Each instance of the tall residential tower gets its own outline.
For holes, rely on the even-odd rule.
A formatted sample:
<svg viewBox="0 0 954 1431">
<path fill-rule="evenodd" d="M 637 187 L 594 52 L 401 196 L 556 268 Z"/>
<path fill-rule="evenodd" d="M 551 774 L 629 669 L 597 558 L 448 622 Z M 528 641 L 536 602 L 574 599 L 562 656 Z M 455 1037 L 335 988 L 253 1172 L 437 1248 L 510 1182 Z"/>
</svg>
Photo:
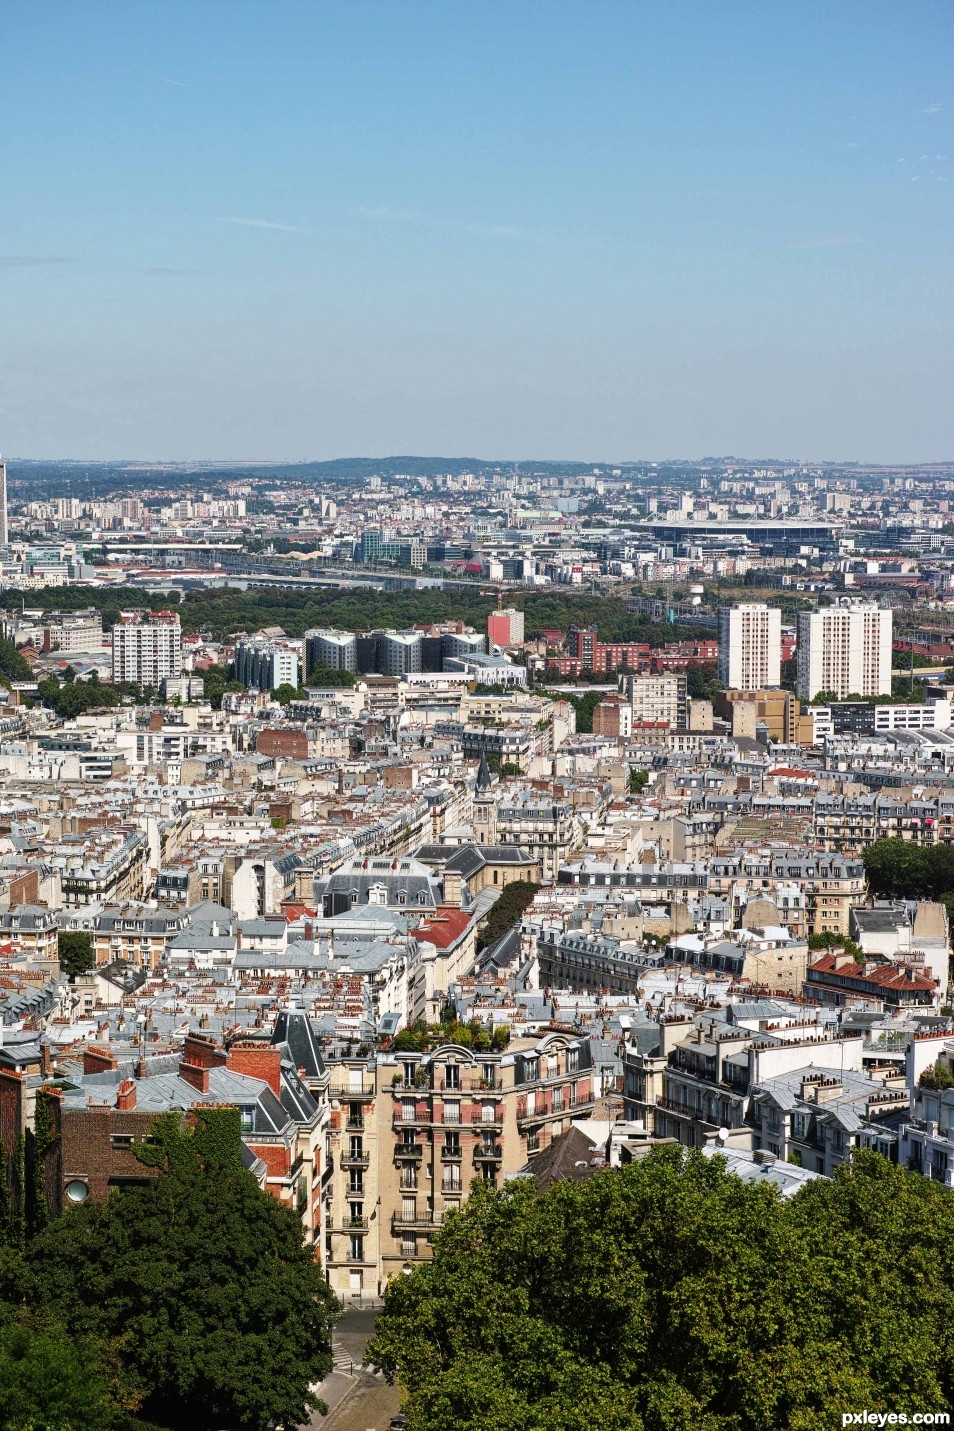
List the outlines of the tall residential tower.
<svg viewBox="0 0 954 1431">
<path fill-rule="evenodd" d="M 797 696 L 808 701 L 824 691 L 841 700 L 849 695 L 874 696 L 891 695 L 892 645 L 892 614 L 891 609 L 845 598 L 826 608 L 799 614 L 797 620 Z"/>
<path fill-rule="evenodd" d="M 750 691 L 779 687 L 781 678 L 781 611 L 763 604 L 752 603 L 719 609 L 719 679 L 728 689 Z"/>
</svg>

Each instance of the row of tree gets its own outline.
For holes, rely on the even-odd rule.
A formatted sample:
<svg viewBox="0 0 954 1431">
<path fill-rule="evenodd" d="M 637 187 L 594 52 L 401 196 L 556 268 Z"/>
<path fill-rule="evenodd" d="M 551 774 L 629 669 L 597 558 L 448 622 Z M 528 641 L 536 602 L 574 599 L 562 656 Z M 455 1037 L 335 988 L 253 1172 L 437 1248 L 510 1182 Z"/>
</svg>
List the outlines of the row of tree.
<svg viewBox="0 0 954 1431">
<path fill-rule="evenodd" d="M 185 633 L 206 632 L 223 641 L 240 631 L 253 632 L 267 626 L 279 625 L 290 635 L 301 636 L 308 628 L 326 626 L 358 631 L 384 627 L 404 627 L 459 618 L 479 630 L 486 629 L 487 616 L 496 608 L 496 597 L 480 595 L 480 588 L 447 590 L 434 589 L 387 592 L 368 589 L 289 589 L 278 584 L 249 591 L 214 589 L 186 593 L 181 602 L 173 592 L 163 597 L 164 604 L 177 607 Z M 528 637 L 550 628 L 566 631 L 569 625 L 596 625 L 604 641 L 646 641 L 653 645 L 698 634 L 692 628 L 657 622 L 630 613 L 623 599 L 588 593 L 523 590 L 508 596 L 509 603 L 523 610 Z M 105 628 L 110 628 L 129 604 L 129 592 L 78 585 L 57 591 L 57 606 L 69 610 L 92 606 L 101 611 Z M 0 592 L 0 603 L 14 600 L 14 592 Z"/>
<path fill-rule="evenodd" d="M 464 1211 L 450 1216 L 434 1243 L 434 1259 L 391 1283 L 368 1355 L 406 1391 L 406 1408 L 415 1431 L 682 1431 L 808 1431 L 845 1424 L 844 1416 L 863 1408 L 913 1416 L 950 1405 L 954 1391 L 954 1194 L 873 1154 L 862 1154 L 833 1178 L 812 1180 L 787 1202 L 772 1185 L 746 1183 L 726 1171 L 722 1160 L 667 1147 L 625 1168 L 559 1184 L 539 1197 L 532 1179 L 511 1179 L 501 1191 L 476 1186 Z"/>
</svg>

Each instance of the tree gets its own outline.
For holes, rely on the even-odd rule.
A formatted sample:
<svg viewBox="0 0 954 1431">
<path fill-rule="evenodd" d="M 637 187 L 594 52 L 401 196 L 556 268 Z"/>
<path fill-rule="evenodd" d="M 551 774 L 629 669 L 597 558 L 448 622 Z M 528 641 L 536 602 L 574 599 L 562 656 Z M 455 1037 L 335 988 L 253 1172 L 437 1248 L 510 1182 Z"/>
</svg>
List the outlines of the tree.
<svg viewBox="0 0 954 1431">
<path fill-rule="evenodd" d="M 271 692 L 272 699 L 284 706 L 295 700 L 305 699 L 305 693 L 303 689 L 299 687 L 297 688 L 289 683 L 282 683 Z"/>
<path fill-rule="evenodd" d="M 160 1424 L 188 1431 L 224 1426 L 257 1431 L 269 1422 L 297 1426 L 317 1403 L 309 1389 L 331 1369 L 330 1328 L 338 1306 L 303 1238 L 300 1218 L 264 1193 L 241 1165 L 238 1112 L 234 1109 L 197 1109 L 194 1131 L 184 1128 L 177 1113 L 154 1120 L 153 1142 L 142 1145 L 137 1156 L 157 1171 L 145 1186 L 113 1191 L 105 1203 L 70 1209 L 29 1244 L 28 1261 L 38 1298 L 78 1337 L 97 1335 L 120 1340 L 123 1366 L 144 1388 L 143 1413 Z"/>
<path fill-rule="evenodd" d="M 517 880 L 506 885 L 491 908 L 483 928 L 479 933 L 477 943 L 479 948 L 494 944 L 510 929 L 518 923 L 527 907 L 531 904 L 539 886 L 536 882 L 525 880 Z"/>
<path fill-rule="evenodd" d="M 645 789 L 649 779 L 649 772 L 632 768 L 631 767 L 628 786 L 630 794 L 640 794 Z"/>
<path fill-rule="evenodd" d="M 63 932 L 58 933 L 58 956 L 61 972 L 70 978 L 95 966 L 95 961 L 92 948 L 92 939 L 90 934 L 83 932 Z"/>
<path fill-rule="evenodd" d="M 947 1404 L 954 1389 L 954 1350 L 949 1329 L 954 1308 L 954 1195 L 867 1152 L 831 1180 L 819 1178 L 787 1203 L 770 1186 L 746 1184 L 726 1171 L 722 1160 L 667 1147 L 626 1168 L 597 1173 L 584 1183 L 563 1182 L 541 1197 L 530 1180 L 514 1179 L 498 1190 L 476 1185 L 466 1206 L 435 1238 L 433 1260 L 390 1283 L 368 1355 L 391 1379 L 400 1377 L 416 1431 L 539 1431 L 581 1431 L 594 1425 L 616 1431 L 807 1431 L 840 1423 L 844 1408 L 874 1406 L 915 1413 Z"/>
<path fill-rule="evenodd" d="M 72 1338 L 63 1326 L 47 1318 L 30 1316 L 24 1310 L 12 1315 L 8 1312 L 0 1326 L 0 1424 L 7 1431 L 105 1431 L 130 1424 L 124 1413 L 139 1404 L 134 1387 L 119 1374 L 114 1355 L 92 1338 Z"/>
</svg>

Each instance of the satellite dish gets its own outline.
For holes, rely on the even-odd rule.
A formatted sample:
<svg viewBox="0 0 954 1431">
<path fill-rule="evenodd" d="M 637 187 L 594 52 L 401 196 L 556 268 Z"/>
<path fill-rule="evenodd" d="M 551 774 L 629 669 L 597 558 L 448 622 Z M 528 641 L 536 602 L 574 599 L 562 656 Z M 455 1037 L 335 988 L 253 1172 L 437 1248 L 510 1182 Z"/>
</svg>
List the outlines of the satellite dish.
<svg viewBox="0 0 954 1431">
<path fill-rule="evenodd" d="M 724 1146 L 728 1139 L 729 1135 L 729 1129 L 721 1126 L 718 1131 L 716 1140 L 719 1144 Z"/>
</svg>

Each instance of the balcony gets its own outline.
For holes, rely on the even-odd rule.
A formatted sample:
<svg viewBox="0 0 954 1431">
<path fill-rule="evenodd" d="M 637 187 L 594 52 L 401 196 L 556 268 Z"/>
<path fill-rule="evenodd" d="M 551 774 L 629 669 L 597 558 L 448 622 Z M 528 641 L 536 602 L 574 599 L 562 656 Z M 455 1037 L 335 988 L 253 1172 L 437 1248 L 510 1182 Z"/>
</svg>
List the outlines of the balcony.
<svg viewBox="0 0 954 1431">
<path fill-rule="evenodd" d="M 455 1196 L 462 1196 L 464 1191 L 464 1184 L 460 1179 L 448 1182 L 442 1182 L 440 1192 L 446 1197 Z"/>
<path fill-rule="evenodd" d="M 365 1119 L 361 1116 L 352 1116 L 348 1115 L 345 1124 L 345 1129 L 349 1131 L 362 1132 L 365 1127 Z"/>
<path fill-rule="evenodd" d="M 471 1113 L 471 1124 L 479 1127 L 496 1128 L 502 1128 L 504 1117 L 502 1108 L 495 1108 L 492 1114 L 481 1111 Z"/>
<path fill-rule="evenodd" d="M 443 1147 L 441 1150 L 441 1161 L 461 1161 L 463 1156 L 461 1147 L 453 1148 Z"/>
<path fill-rule="evenodd" d="M 394 1149 L 394 1156 L 398 1159 L 420 1161 L 423 1156 L 423 1146 L 418 1143 L 405 1143 L 403 1144 L 397 1144 Z"/>
<path fill-rule="evenodd" d="M 344 1102 L 351 1101 L 366 1101 L 372 1099 L 375 1094 L 375 1078 L 373 1074 L 362 1074 L 359 1086 L 352 1086 L 350 1080 L 332 1079 L 329 1086 L 329 1098 Z"/>
<path fill-rule="evenodd" d="M 396 1130 L 405 1128 L 428 1127 L 433 1120 L 433 1113 L 427 1105 L 421 1105 L 416 1108 L 413 1114 L 403 1111 L 395 1111 L 392 1120 L 392 1128 Z"/>
<path fill-rule="evenodd" d="M 368 1217 L 347 1217 L 342 1220 L 339 1225 L 338 1230 L 346 1233 L 354 1231 L 358 1231 L 367 1230 L 369 1225 Z"/>
<path fill-rule="evenodd" d="M 536 1102 L 533 1108 L 529 1109 L 526 1100 L 517 1100 L 516 1115 L 518 1125 L 530 1121 L 538 1121 L 551 1115 L 552 1109 L 550 1103 L 542 1100 Z"/>
<path fill-rule="evenodd" d="M 498 1146 L 480 1146 L 474 1149 L 474 1159 L 475 1163 L 485 1162 L 490 1163 L 496 1163 L 502 1160 L 503 1152 L 502 1148 Z"/>
<path fill-rule="evenodd" d="M 370 1162 L 370 1154 L 366 1153 L 360 1153 L 342 1152 L 339 1157 L 340 1167 L 349 1169 L 353 1168 L 368 1169 Z"/>
<path fill-rule="evenodd" d="M 429 1210 L 423 1210 L 410 1216 L 395 1212 L 392 1216 L 392 1232 L 396 1234 L 407 1231 L 423 1230 L 427 1231 L 441 1226 L 443 1221 L 443 1213 Z"/>
</svg>

